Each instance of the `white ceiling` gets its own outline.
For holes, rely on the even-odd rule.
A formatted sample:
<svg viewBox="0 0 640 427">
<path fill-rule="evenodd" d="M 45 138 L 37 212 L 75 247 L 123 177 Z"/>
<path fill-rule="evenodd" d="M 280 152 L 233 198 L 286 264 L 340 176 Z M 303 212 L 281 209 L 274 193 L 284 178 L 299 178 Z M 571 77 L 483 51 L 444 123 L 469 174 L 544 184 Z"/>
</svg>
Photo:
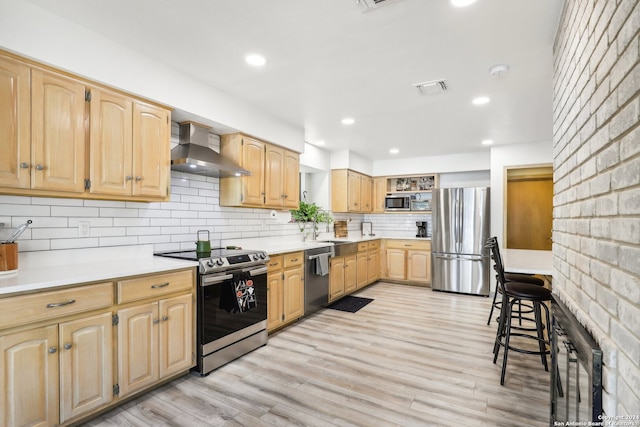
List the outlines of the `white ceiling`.
<svg viewBox="0 0 640 427">
<path fill-rule="evenodd" d="M 453 8 L 448 0 L 387 0 L 386 5 L 366 12 L 351 0 L 29 0 L 35 4 L 83 25 L 106 37 L 165 63 L 272 115 L 276 119 L 305 130 L 306 142 L 326 141 L 326 150 L 349 150 L 369 160 L 389 159 L 389 148 L 399 148 L 401 158 L 487 150 L 480 140 L 493 139 L 495 145 L 552 141 L 552 46 L 563 0 L 480 0 L 466 8 Z M 412 84 L 446 78 L 449 90 L 433 96 L 420 96 Z M 243 58 L 250 51 L 265 54 L 268 64 L 260 69 L 249 68 Z M 491 66 L 504 63 L 511 67 L 505 78 L 497 79 L 488 74 Z M 471 105 L 472 97 L 486 94 L 492 101 L 483 107 Z M 347 127 L 339 121 L 346 116 L 354 117 L 356 123 Z"/>
</svg>

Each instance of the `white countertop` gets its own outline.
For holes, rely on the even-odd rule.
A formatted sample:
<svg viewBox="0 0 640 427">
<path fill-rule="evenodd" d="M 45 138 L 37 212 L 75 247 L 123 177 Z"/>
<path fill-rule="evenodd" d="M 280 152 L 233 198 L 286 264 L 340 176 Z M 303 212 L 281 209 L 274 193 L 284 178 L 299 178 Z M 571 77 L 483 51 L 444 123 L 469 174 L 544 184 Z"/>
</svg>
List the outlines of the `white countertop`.
<svg viewBox="0 0 640 427">
<path fill-rule="evenodd" d="M 548 275 L 553 276 L 553 257 L 551 251 L 514 249 L 502 249 L 501 252 L 506 272 Z"/>
<path fill-rule="evenodd" d="M 110 280 L 115 278 L 175 270 L 197 266 L 198 262 L 166 258 L 153 256 L 153 250 L 151 245 L 141 246 L 34 252 L 19 254 L 18 272 L 0 275 L 0 298 L 17 293 L 39 290 L 45 290 L 57 287 L 96 281 Z"/>
</svg>

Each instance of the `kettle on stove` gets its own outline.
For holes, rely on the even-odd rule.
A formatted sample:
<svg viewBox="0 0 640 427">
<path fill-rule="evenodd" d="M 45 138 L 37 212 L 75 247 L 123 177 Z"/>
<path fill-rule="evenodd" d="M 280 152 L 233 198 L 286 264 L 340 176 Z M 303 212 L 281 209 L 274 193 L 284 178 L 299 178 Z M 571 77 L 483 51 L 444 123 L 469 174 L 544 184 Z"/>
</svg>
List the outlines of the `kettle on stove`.
<svg viewBox="0 0 640 427">
<path fill-rule="evenodd" d="M 196 242 L 196 252 L 201 253 L 207 253 L 207 254 L 211 252 L 210 235 L 209 231 L 207 230 L 200 230 L 198 231 L 197 232 L 197 236 L 198 240 Z M 206 240 L 204 240 L 200 238 L 200 234 L 206 232 L 207 236 L 206 235 Z"/>
</svg>

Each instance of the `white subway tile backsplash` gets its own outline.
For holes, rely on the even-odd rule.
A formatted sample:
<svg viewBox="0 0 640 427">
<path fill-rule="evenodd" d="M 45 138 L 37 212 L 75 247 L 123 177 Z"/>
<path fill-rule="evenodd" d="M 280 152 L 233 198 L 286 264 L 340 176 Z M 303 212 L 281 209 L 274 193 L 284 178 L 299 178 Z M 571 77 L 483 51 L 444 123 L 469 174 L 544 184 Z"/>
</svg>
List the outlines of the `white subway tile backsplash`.
<svg viewBox="0 0 640 427">
<path fill-rule="evenodd" d="M 43 197 L 41 198 L 35 197 L 30 200 L 33 205 L 44 205 L 67 206 L 83 206 L 83 201 L 79 199 L 54 198 L 49 198 Z"/>
<path fill-rule="evenodd" d="M 85 248 L 100 247 L 99 239 L 94 237 L 95 238 L 78 238 L 58 239 L 54 239 L 50 240 L 51 244 L 49 245 L 51 250 L 69 249 L 80 248 Z"/>
<path fill-rule="evenodd" d="M 39 217 L 43 216 L 47 217 L 51 215 L 51 211 L 52 207 L 48 206 L 36 206 L 29 204 L 15 204 L 11 203 L 5 204 L 3 203 L 0 207 L 0 215 L 5 216 L 35 217 Z M 0 196 L 3 198 L 8 196 Z"/>
<path fill-rule="evenodd" d="M 150 218 L 114 218 L 113 223 L 114 226 L 128 227 L 132 227 L 136 226 L 139 227 L 150 226 Z"/>
<path fill-rule="evenodd" d="M 84 207 L 80 206 L 74 207 L 56 206 L 54 205 L 50 207 L 50 215 L 56 217 L 71 217 L 75 216 L 92 217 L 96 217 L 100 216 L 100 208 L 94 207 Z"/>
<path fill-rule="evenodd" d="M 138 209 L 124 208 L 100 208 L 99 212 L 101 217 L 138 217 Z"/>
<path fill-rule="evenodd" d="M 103 247 L 108 246 L 115 246 L 134 245 L 138 244 L 138 238 L 135 236 L 127 236 L 125 237 L 103 237 L 99 238 L 99 246 Z"/>
</svg>

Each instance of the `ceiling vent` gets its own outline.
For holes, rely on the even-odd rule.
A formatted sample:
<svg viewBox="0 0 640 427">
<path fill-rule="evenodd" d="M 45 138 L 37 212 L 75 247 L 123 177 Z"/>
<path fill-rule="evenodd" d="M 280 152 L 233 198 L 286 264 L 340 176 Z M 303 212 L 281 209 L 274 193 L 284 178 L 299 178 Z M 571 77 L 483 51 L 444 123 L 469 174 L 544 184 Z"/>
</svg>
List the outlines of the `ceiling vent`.
<svg viewBox="0 0 640 427">
<path fill-rule="evenodd" d="M 369 11 L 380 7 L 389 4 L 398 2 L 400 0 L 355 0 L 356 4 L 363 9 L 364 12 Z"/>
<path fill-rule="evenodd" d="M 420 95 L 426 96 L 429 95 L 434 95 L 442 93 L 448 90 L 448 86 L 445 79 L 437 80 L 412 84 L 416 88 Z"/>
</svg>

